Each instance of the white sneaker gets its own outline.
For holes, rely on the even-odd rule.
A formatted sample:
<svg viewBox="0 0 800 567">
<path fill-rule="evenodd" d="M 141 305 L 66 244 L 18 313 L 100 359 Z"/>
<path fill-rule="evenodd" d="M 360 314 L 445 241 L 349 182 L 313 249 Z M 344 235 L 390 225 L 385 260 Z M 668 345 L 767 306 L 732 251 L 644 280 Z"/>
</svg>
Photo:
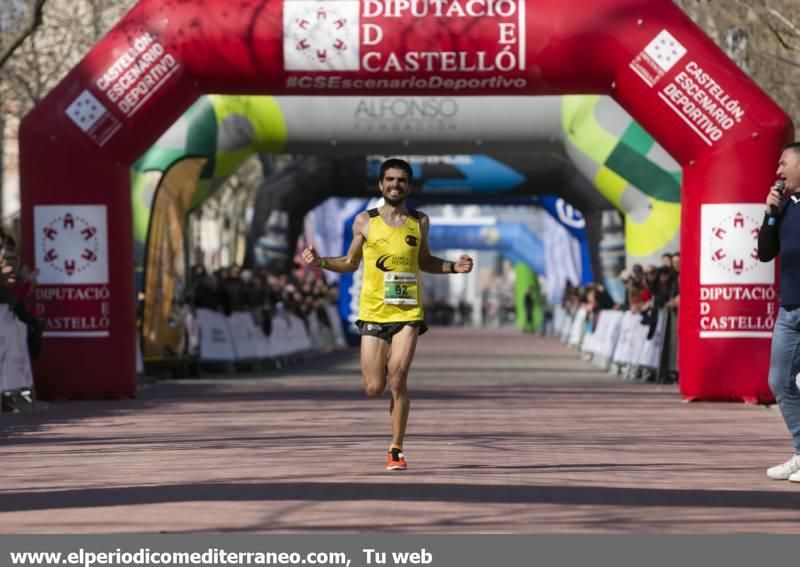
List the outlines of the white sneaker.
<svg viewBox="0 0 800 567">
<path fill-rule="evenodd" d="M 798 471 L 789 476 L 788 480 L 791 482 L 800 483 L 800 471 Z"/>
<path fill-rule="evenodd" d="M 800 482 L 800 461 L 800 455 L 795 455 L 784 463 L 767 469 L 766 473 L 769 478 L 776 480 L 791 480 L 794 482 Z M 792 479 L 793 476 L 797 477 L 796 479 Z"/>
</svg>

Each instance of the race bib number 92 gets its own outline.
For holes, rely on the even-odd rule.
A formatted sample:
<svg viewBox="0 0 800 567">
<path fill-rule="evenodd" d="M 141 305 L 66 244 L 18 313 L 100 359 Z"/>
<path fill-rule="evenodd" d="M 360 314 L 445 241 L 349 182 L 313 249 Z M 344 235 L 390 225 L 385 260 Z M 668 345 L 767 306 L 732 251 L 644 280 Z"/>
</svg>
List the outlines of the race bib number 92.
<svg viewBox="0 0 800 567">
<path fill-rule="evenodd" d="M 417 273 L 396 272 L 398 273 L 390 272 L 384 274 L 384 304 L 407 305 L 417 305 Z"/>
</svg>

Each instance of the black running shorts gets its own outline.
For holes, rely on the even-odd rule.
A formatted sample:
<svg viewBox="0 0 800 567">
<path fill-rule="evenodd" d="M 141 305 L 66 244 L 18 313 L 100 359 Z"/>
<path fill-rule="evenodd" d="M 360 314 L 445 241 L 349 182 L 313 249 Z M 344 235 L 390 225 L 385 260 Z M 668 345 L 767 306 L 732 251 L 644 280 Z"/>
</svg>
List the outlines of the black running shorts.
<svg viewBox="0 0 800 567">
<path fill-rule="evenodd" d="M 394 335 L 401 331 L 404 326 L 408 326 L 419 329 L 419 335 L 423 334 L 429 329 L 423 320 L 419 320 L 402 322 L 380 323 L 358 320 L 354 323 L 359 330 L 361 336 L 373 336 L 381 339 L 387 342 L 391 342 Z"/>
</svg>

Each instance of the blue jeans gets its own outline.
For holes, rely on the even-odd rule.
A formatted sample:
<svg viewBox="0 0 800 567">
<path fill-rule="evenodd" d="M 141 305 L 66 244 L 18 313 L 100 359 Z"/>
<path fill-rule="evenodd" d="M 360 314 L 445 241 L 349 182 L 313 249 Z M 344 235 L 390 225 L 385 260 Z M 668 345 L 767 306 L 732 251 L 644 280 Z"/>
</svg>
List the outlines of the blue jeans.
<svg viewBox="0 0 800 567">
<path fill-rule="evenodd" d="M 800 308 L 789 311 L 780 306 L 773 333 L 769 374 L 768 380 L 769 386 L 779 405 L 782 414 L 793 440 L 796 454 L 800 454 L 800 391 L 797 384 L 796 377 L 800 369 Z"/>
</svg>

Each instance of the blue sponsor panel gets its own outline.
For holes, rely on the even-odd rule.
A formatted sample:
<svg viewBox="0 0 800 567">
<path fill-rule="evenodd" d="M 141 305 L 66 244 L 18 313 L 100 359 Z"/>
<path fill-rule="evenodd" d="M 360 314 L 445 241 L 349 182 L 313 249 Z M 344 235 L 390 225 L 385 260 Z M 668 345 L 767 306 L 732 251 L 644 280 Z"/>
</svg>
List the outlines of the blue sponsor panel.
<svg viewBox="0 0 800 567">
<path fill-rule="evenodd" d="M 565 228 L 580 243 L 581 251 L 581 284 L 585 285 L 593 282 L 593 273 L 588 241 L 585 228 L 587 223 L 581 212 L 561 198 L 554 195 L 545 195 L 537 198 L 537 203 Z"/>
<path fill-rule="evenodd" d="M 485 155 L 454 155 L 450 156 L 405 156 L 411 166 L 416 185 L 427 193 L 443 194 L 452 193 L 461 195 L 468 194 L 493 194 L 507 192 L 519 187 L 526 181 L 526 176 L 507 165 Z M 368 158 L 367 171 L 368 176 L 377 180 L 383 158 Z"/>
<path fill-rule="evenodd" d="M 429 246 L 431 250 L 461 249 L 490 250 L 498 251 L 507 257 L 513 262 L 521 262 L 529 266 L 537 273 L 542 275 L 546 274 L 544 246 L 539 238 L 523 223 L 511 222 L 498 222 L 494 224 L 484 224 L 478 225 L 460 224 L 456 225 L 438 224 L 432 219 L 429 235 Z"/>
</svg>

